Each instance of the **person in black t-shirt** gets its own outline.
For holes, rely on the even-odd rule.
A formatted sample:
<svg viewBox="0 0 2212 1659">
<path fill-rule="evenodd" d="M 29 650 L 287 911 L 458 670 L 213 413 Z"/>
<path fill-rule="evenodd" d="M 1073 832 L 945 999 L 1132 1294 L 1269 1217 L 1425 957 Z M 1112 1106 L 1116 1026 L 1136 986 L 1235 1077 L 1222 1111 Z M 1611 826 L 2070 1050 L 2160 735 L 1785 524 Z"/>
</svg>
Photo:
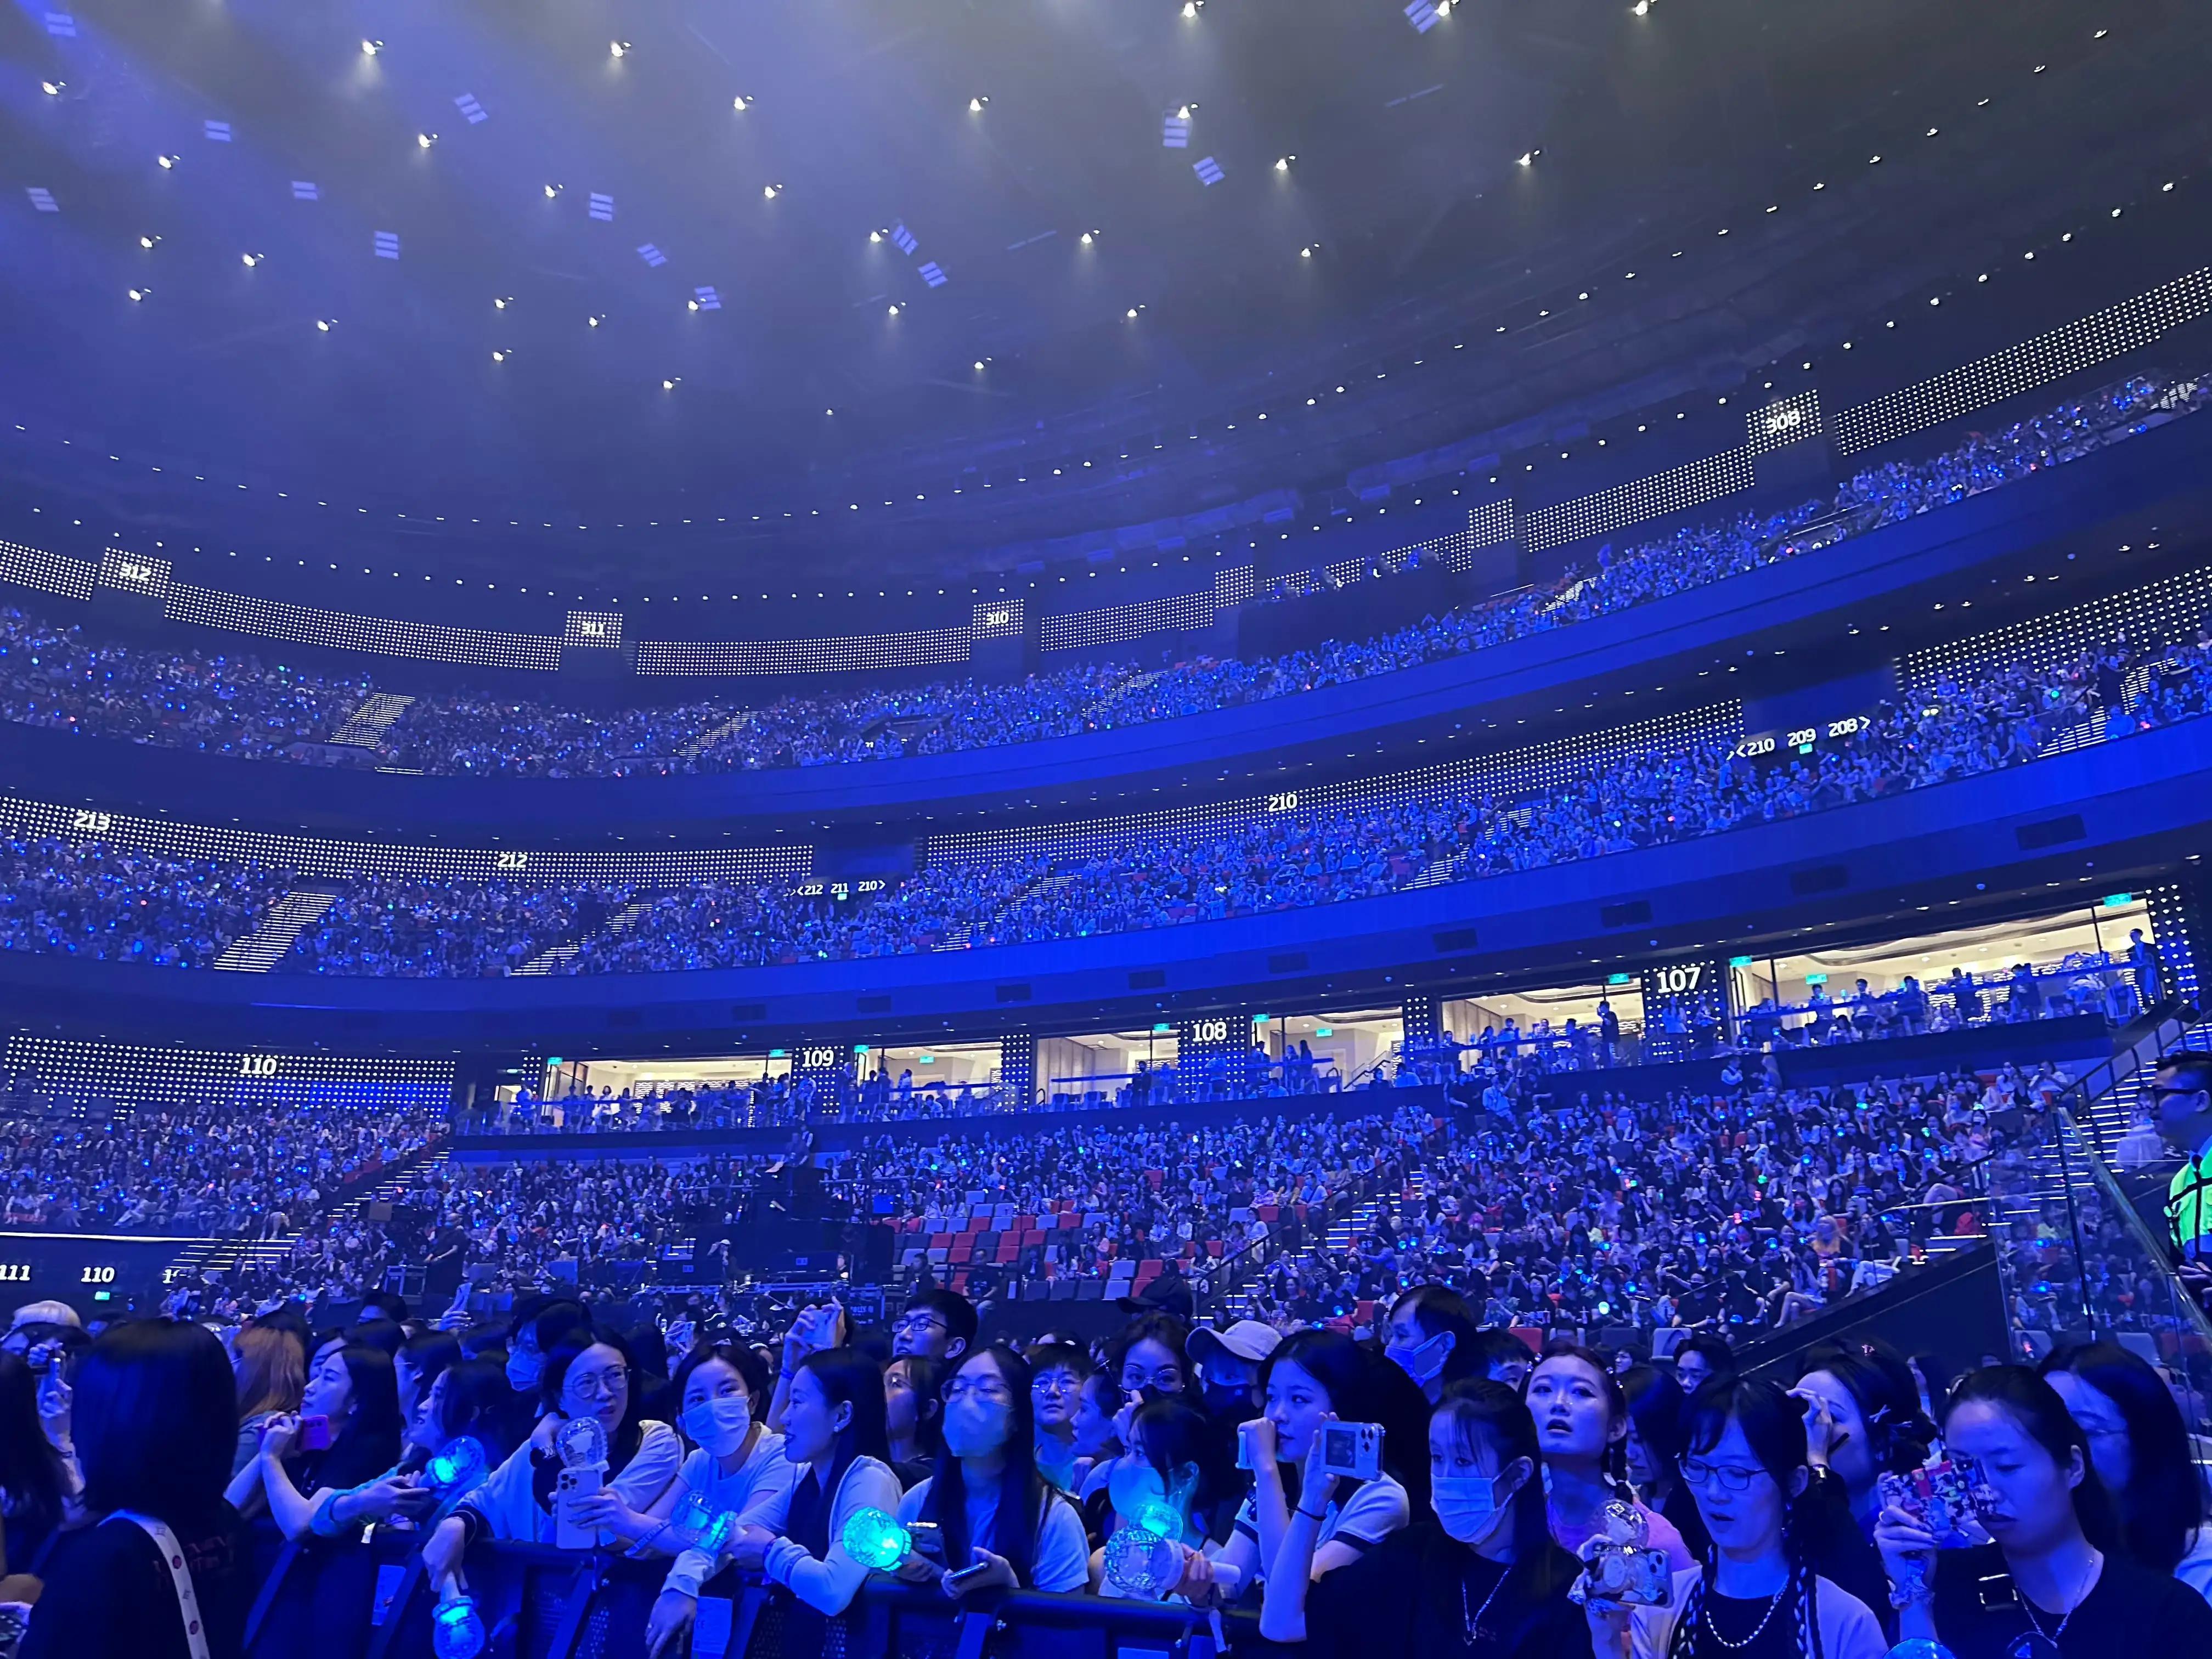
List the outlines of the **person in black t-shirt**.
<svg viewBox="0 0 2212 1659">
<path fill-rule="evenodd" d="M 1470 1655 L 1480 1659 L 1585 1659 L 1590 1650 L 1585 1621 L 1565 1594 L 1579 1571 L 1579 1562 L 1552 1541 L 1547 1517 L 1534 1420 L 1525 1404 L 1502 1383 L 1471 1378 L 1451 1384 L 1429 1419 L 1430 1514 L 1316 1582 L 1310 1577 L 1316 1528 L 1294 1523 L 1282 1547 L 1304 1559 L 1279 1558 L 1267 1580 L 1260 1631 L 1272 1643 L 1307 1643 L 1320 1659 L 1367 1654 Z M 1306 1485 L 1322 1482 L 1316 1450 Z"/>
<path fill-rule="evenodd" d="M 1996 1365 L 1970 1373 L 1953 1392 L 1943 1425 L 1953 1460 L 1970 1459 L 1993 1496 L 1981 1519 L 1996 1543 L 1973 1549 L 1941 1550 L 1919 1518 L 1895 1506 L 1884 1509 L 1875 1534 L 1900 1602 L 1900 1637 L 1940 1641 L 1960 1659 L 2106 1659 L 2106 1656 L 2202 1653 L 2212 1645 L 2212 1606 L 2179 1581 L 2139 1565 L 2128 1554 L 2109 1495 L 2094 1470 L 2087 1438 L 2051 1385 L 2023 1366 Z"/>
<path fill-rule="evenodd" d="M 163 1530 L 175 1540 L 198 1610 L 211 1659 L 239 1659 L 252 1588 L 248 1543 L 239 1515 L 222 1497 L 234 1436 L 234 1381 L 222 1344 L 197 1324 L 147 1321 L 119 1325 L 88 1348 L 76 1376 L 73 1421 L 88 1510 L 99 1519 L 59 1539 L 46 1564 L 44 1589 L 20 1650 L 21 1659 L 189 1659 L 190 1649 L 176 1579 L 155 1539 Z"/>
</svg>

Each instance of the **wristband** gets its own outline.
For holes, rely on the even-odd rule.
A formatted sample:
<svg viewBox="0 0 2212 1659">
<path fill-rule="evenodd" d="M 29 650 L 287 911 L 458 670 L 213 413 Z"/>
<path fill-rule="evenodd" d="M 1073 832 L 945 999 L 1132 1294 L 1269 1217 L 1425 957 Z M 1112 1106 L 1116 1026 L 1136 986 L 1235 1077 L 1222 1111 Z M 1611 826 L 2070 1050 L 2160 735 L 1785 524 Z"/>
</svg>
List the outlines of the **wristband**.
<svg viewBox="0 0 2212 1659">
<path fill-rule="evenodd" d="M 1296 1508 L 1295 1514 L 1320 1522 L 1325 1519 L 1325 1512 L 1316 1513 L 1304 1510 L 1302 1506 Z"/>
</svg>

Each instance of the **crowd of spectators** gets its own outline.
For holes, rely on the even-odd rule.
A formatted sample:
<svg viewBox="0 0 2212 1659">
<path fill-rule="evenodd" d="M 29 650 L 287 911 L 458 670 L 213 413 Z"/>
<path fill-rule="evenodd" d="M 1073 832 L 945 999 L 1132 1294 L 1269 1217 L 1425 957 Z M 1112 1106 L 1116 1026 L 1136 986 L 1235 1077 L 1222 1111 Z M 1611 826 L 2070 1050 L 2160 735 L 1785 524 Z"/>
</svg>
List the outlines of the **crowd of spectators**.
<svg viewBox="0 0 2212 1659">
<path fill-rule="evenodd" d="M 181 967 L 210 967 L 228 943 L 252 931 L 262 915 L 292 887 L 291 872 L 254 862 L 238 864 L 183 859 L 52 836 L 0 836 L 0 948 L 65 953 Z"/>
<path fill-rule="evenodd" d="M 433 1145 L 448 1127 L 442 1115 L 421 1108 L 392 1110 L 262 1109 L 231 1104 L 104 1109 L 93 1115 L 58 1119 L 24 1109 L 20 1096 L 0 1117 L 0 1218 L 8 1226 L 49 1230 L 275 1238 L 319 1224 L 335 1200 Z"/>
<path fill-rule="evenodd" d="M 1361 898 L 1441 881 L 1480 878 L 1707 836 L 1881 798 L 2033 760 L 2054 747 L 2197 716 L 2212 706 L 2212 635 L 2132 652 L 2137 690 L 2106 702 L 2095 653 L 2037 672 L 2010 666 L 1946 678 L 1873 711 L 1856 729 L 1807 754 L 1749 756 L 1728 738 L 1705 738 L 1620 757 L 1529 792 L 1449 791 L 1372 805 L 1302 807 L 1224 827 L 1152 830 L 1074 852 L 936 860 L 876 894 L 842 899 L 771 882 L 702 881 L 651 894 L 630 884 L 526 888 L 516 884 L 372 884 L 334 906 L 279 966 L 289 971 L 477 975 L 510 972 L 568 934 L 575 945 L 540 964 L 556 973 L 651 972 L 762 965 L 1083 937 Z M 620 927 L 599 925 L 635 902 L 645 904 Z"/>
<path fill-rule="evenodd" d="M 1373 639 L 1334 641 L 1265 660 L 1199 658 L 1152 669 L 1136 661 L 1073 665 L 1006 684 L 965 680 L 826 696 L 782 696 L 759 708 L 722 696 L 671 707 L 585 709 L 488 693 L 420 690 L 371 746 L 332 741 L 376 686 L 365 676 L 322 676 L 249 655 L 164 652 L 102 643 L 12 608 L 0 608 L 0 717 L 42 726 L 234 755 L 336 765 L 385 765 L 441 774 L 563 777 L 710 772 L 832 763 L 967 750 L 1165 720 L 1302 692 L 1467 653 L 1698 587 L 1962 499 L 2092 452 L 2212 400 L 2212 386 L 2137 375 L 1924 460 L 1891 462 L 1858 473 L 1830 496 L 1597 553 L 1591 568 L 1429 617 Z"/>
</svg>

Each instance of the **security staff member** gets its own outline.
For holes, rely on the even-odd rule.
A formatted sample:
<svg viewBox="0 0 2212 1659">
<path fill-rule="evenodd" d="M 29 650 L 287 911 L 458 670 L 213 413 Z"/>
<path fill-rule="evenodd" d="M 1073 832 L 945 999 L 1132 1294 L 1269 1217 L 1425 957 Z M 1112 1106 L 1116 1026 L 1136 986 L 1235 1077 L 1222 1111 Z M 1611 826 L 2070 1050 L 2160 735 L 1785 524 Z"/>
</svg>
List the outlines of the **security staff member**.
<svg viewBox="0 0 2212 1659">
<path fill-rule="evenodd" d="M 2187 1279 L 2202 1303 L 2212 1287 L 2212 1055 L 2180 1052 L 2160 1060 L 2145 1095 L 2158 1135 L 2166 1146 L 2185 1160 L 2171 1179 L 2165 1209 L 2171 1242 Z"/>
</svg>

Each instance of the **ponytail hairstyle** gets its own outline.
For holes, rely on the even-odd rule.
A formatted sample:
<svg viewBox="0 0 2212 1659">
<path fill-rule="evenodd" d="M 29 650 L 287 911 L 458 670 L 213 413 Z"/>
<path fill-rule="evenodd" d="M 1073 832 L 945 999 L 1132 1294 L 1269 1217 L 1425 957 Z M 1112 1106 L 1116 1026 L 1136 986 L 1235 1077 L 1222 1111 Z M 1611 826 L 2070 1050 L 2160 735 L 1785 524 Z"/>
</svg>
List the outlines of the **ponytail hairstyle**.
<svg viewBox="0 0 2212 1659">
<path fill-rule="evenodd" d="M 1601 1474 L 1620 1502 L 1635 1503 L 1637 1495 L 1629 1477 L 1626 1444 L 1631 1408 L 1619 1377 L 1610 1370 L 1603 1356 L 1586 1346 L 1565 1340 L 1548 1343 L 1521 1387 L 1523 1400 L 1539 1369 L 1557 1360 L 1573 1360 L 1587 1367 L 1600 1381 L 1607 1406 L 1607 1442 L 1601 1460 Z"/>
<path fill-rule="evenodd" d="M 1772 1381 L 1730 1376 L 1713 1378 L 1692 1395 L 1681 1419 L 1686 1455 L 1708 1454 L 1725 1435 L 1729 1420 L 1736 1421 L 1759 1465 L 1778 1486 L 1784 1504 L 1782 1547 L 1788 1569 L 1789 1616 L 1797 1632 L 1798 1652 L 1808 1659 L 1824 1659 L 1819 1620 L 1814 1514 L 1805 1496 L 1811 1490 L 1807 1431 L 1799 1403 Z M 1703 1570 L 1691 1588 L 1668 1644 L 1666 1659 L 1689 1659 L 1716 1563 L 1715 1552 L 1709 1547 Z"/>
<path fill-rule="evenodd" d="M 1807 1354 L 1799 1376 L 1826 1371 L 1844 1386 L 1856 1404 L 1866 1427 L 1877 1473 L 1905 1474 L 1923 1464 L 1937 1437 L 1936 1428 L 1921 1409 L 1918 1387 L 1905 1358 L 1888 1345 L 1878 1340 L 1856 1339 L 1816 1346 Z"/>
</svg>

